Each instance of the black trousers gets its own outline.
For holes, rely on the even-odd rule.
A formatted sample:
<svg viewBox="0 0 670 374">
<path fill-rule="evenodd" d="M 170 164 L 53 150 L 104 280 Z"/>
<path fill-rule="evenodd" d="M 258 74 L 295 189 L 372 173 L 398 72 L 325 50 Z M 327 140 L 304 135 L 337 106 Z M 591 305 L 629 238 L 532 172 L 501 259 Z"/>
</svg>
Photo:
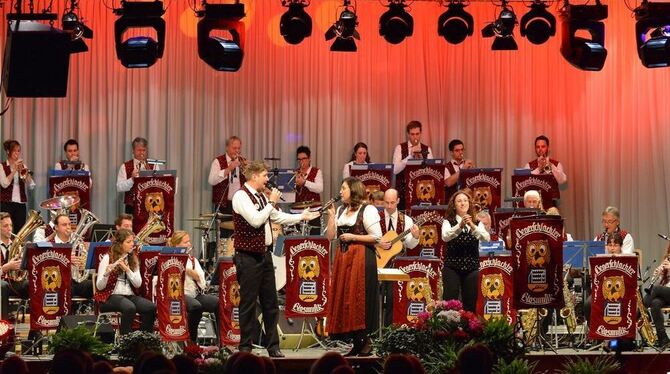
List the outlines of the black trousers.
<svg viewBox="0 0 670 374">
<path fill-rule="evenodd" d="M 239 317 L 241 334 L 239 348 L 241 350 L 251 349 L 254 337 L 258 332 L 258 324 L 256 310 L 256 301 L 259 300 L 260 304 L 265 332 L 263 344 L 268 350 L 274 350 L 279 348 L 279 339 L 277 327 L 279 314 L 277 294 L 275 283 L 274 269 L 270 246 L 267 251 L 261 254 L 237 251 L 234 257 L 234 262 L 237 274 L 237 279 L 240 285 L 240 294 Z"/>
<path fill-rule="evenodd" d="M 670 287 L 660 286 L 653 286 L 651 293 L 644 297 L 645 305 L 651 309 L 651 315 L 656 331 L 658 337 L 662 340 L 667 340 L 668 338 L 664 325 L 664 317 L 661 309 L 670 305 Z"/>
<path fill-rule="evenodd" d="M 464 310 L 475 312 L 478 291 L 477 291 L 479 283 L 478 278 L 478 270 L 467 272 L 458 270 L 445 266 L 443 269 L 443 300 L 460 299 L 463 304 Z"/>
<path fill-rule="evenodd" d="M 187 295 L 185 296 L 188 319 L 189 332 L 191 341 L 196 343 L 198 335 L 198 326 L 204 312 L 214 313 L 216 321 L 216 326 L 215 331 L 218 338 L 219 332 L 219 301 L 218 297 L 212 295 L 203 294 L 195 296 L 195 298 Z"/>
<path fill-rule="evenodd" d="M 12 220 L 13 226 L 13 233 L 16 234 L 24 225 L 26 221 L 27 217 L 27 207 L 25 203 L 7 202 L 0 202 L 0 212 L 5 212 L 10 214 Z"/>
<path fill-rule="evenodd" d="M 24 299 L 29 299 L 28 290 L 28 281 L 29 280 L 25 279 L 20 282 L 6 281 L 4 280 L 0 281 L 1 302 L 2 314 L 1 316 L 3 320 L 8 320 L 9 316 L 9 297 L 18 297 Z"/>
<path fill-rule="evenodd" d="M 141 323 L 140 329 L 147 332 L 153 332 L 154 328 L 154 324 L 156 317 L 156 308 L 155 304 L 144 298 L 136 295 L 122 295 L 112 294 L 105 303 L 101 304 L 99 308 L 101 312 L 121 312 L 120 334 L 126 334 L 131 332 L 134 318 L 136 313 L 140 313 Z"/>
<path fill-rule="evenodd" d="M 79 282 L 72 281 L 72 296 L 77 297 L 89 299 L 93 297 L 93 291 L 92 280 L 88 279 L 83 280 L 85 281 Z"/>
</svg>

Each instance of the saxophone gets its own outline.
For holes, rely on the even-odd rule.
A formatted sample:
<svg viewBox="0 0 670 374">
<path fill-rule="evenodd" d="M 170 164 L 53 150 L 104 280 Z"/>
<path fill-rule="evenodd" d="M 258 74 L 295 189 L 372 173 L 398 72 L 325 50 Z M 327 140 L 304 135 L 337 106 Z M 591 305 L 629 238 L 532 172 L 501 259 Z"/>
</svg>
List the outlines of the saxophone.
<svg viewBox="0 0 670 374">
<path fill-rule="evenodd" d="M 644 307 L 641 295 L 639 288 L 638 287 L 637 291 L 637 305 L 640 316 L 640 318 L 637 323 L 640 335 L 649 346 L 653 346 L 657 341 L 657 337 L 655 332 L 650 323 L 647 309 Z"/>
<path fill-rule="evenodd" d="M 548 315 L 548 310 L 545 308 L 531 308 L 529 309 L 519 310 L 519 318 L 521 326 L 523 330 L 523 339 L 525 344 L 529 345 L 533 343 L 536 339 L 538 335 L 542 319 Z"/>
<path fill-rule="evenodd" d="M 564 267 L 563 292 L 564 299 L 565 305 L 560 311 L 560 315 L 565 322 L 566 327 L 569 334 L 573 334 L 576 329 L 577 321 L 575 312 L 573 294 L 570 292 L 567 281 L 567 276 L 570 269 L 570 264 L 566 264 Z"/>
</svg>

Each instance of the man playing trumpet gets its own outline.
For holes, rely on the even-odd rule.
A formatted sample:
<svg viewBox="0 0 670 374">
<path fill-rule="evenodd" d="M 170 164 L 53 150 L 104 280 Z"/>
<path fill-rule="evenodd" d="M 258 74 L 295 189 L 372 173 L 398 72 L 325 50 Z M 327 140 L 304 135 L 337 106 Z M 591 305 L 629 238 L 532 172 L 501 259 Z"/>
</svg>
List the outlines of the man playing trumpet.
<svg viewBox="0 0 670 374">
<path fill-rule="evenodd" d="M 125 192 L 124 196 L 125 212 L 129 214 L 133 214 L 133 194 L 131 190 L 134 185 L 134 178 L 139 177 L 139 172 L 142 170 L 153 170 L 155 166 L 147 163 L 148 147 L 148 142 L 145 138 L 137 137 L 133 140 L 132 145 L 133 159 L 124 162 L 119 169 L 117 176 L 117 192 Z"/>
<path fill-rule="evenodd" d="M 216 157 L 212 162 L 208 179 L 208 183 L 213 186 L 212 191 L 212 202 L 214 209 L 220 204 L 219 212 L 232 214 L 232 207 L 231 202 L 234 195 L 246 181 L 241 169 L 247 161 L 241 155 L 241 139 L 236 136 L 231 136 L 226 141 L 226 152 Z"/>
<path fill-rule="evenodd" d="M 448 147 L 451 154 L 451 159 L 445 166 L 445 201 L 448 201 L 451 196 L 458 190 L 458 182 L 460 175 L 460 170 L 473 168 L 475 165 L 473 160 L 465 159 L 465 150 L 464 143 L 459 139 L 454 139 L 449 142 Z"/>
<path fill-rule="evenodd" d="M 558 160 L 549 158 L 549 139 L 544 135 L 540 135 L 535 140 L 535 150 L 537 158 L 528 162 L 524 167 L 526 169 L 530 169 L 532 174 L 536 175 L 543 174 L 552 174 L 560 186 L 567 182 L 567 178 L 562 165 Z"/>
<path fill-rule="evenodd" d="M 422 125 L 419 121 L 414 120 L 409 122 L 406 126 L 407 142 L 399 144 L 395 147 L 393 156 L 394 172 L 396 175 L 396 188 L 399 192 L 400 202 L 397 209 L 405 210 L 405 203 L 404 199 L 406 182 L 404 170 L 409 159 L 433 159 L 432 150 L 428 145 L 421 143 Z"/>
</svg>

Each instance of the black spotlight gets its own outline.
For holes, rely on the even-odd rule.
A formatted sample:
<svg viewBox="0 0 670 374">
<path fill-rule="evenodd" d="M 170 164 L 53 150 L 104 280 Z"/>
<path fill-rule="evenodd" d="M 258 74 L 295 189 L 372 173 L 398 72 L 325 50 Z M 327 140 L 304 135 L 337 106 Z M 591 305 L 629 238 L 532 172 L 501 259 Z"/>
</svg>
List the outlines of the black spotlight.
<svg viewBox="0 0 670 374">
<path fill-rule="evenodd" d="M 350 7 L 350 0 L 344 0 L 344 9 L 340 14 L 339 19 L 329 28 L 325 34 L 326 41 L 336 38 L 330 48 L 331 51 L 348 52 L 355 52 L 357 48 L 354 38 L 360 40 L 360 36 L 356 28 L 358 24 L 355 8 Z"/>
<path fill-rule="evenodd" d="M 636 38 L 639 57 L 643 65 L 648 68 L 654 68 L 670 66 L 670 3 L 650 3 L 645 0 L 639 7 L 634 10 L 636 18 Z"/>
<path fill-rule="evenodd" d="M 388 5 L 389 9 L 380 17 L 379 26 L 380 24 L 379 32 L 381 36 L 383 36 L 386 41 L 392 44 L 398 44 L 404 40 L 407 37 L 413 35 L 414 24 L 412 16 L 404 9 L 407 7 L 404 0 L 390 0 Z"/>
<path fill-rule="evenodd" d="M 464 10 L 465 5 L 462 0 L 451 0 L 448 6 L 448 10 L 441 15 L 438 20 L 438 35 L 442 36 L 448 42 L 452 44 L 458 44 L 464 41 L 468 36 L 472 36 L 474 31 L 474 21 L 472 15 Z"/>
<path fill-rule="evenodd" d="M 245 31 L 244 24 L 239 20 L 245 17 L 245 13 L 244 4 L 237 3 L 233 4 L 210 4 L 204 3 L 204 11 L 198 12 L 198 17 L 203 17 L 198 23 L 197 39 L 198 41 L 198 51 L 199 57 L 215 70 L 220 71 L 234 72 L 240 69 L 243 59 L 243 54 Z M 230 38 L 226 38 L 210 35 L 213 30 L 225 30 L 230 34 Z"/>
<path fill-rule="evenodd" d="M 482 29 L 482 37 L 495 37 L 494 41 L 492 45 L 492 50 L 517 50 L 518 47 L 514 39 L 513 32 L 515 26 L 517 22 L 517 19 L 513 9 L 508 7 L 506 1 L 502 1 L 502 9 L 497 19 L 493 22 L 489 24 Z"/>
<path fill-rule="evenodd" d="M 525 14 L 521 19 L 520 24 L 520 33 L 522 37 L 526 37 L 532 44 L 544 44 L 550 37 L 555 35 L 556 31 L 556 20 L 554 16 L 546 10 L 548 6 L 543 0 L 535 0 L 530 6 L 530 11 Z"/>
<path fill-rule="evenodd" d="M 305 2 L 305 0 L 282 0 L 282 5 L 289 8 L 282 16 L 280 20 L 280 32 L 287 43 L 295 45 L 303 41 L 305 37 L 311 36 L 312 28 L 312 19 L 306 12 L 304 8 L 309 5 L 309 2 Z"/>
<path fill-rule="evenodd" d="M 121 61 L 122 65 L 128 68 L 146 68 L 152 66 L 163 54 L 165 46 L 165 22 L 162 17 L 164 13 L 163 5 L 162 1 L 143 2 L 121 1 L 122 8 L 114 10 L 114 13 L 121 17 L 115 21 L 115 41 L 117 57 Z M 142 28 L 144 27 L 153 28 L 156 32 L 158 41 L 148 36 L 137 36 L 122 40 L 123 35 L 129 28 Z"/>
<path fill-rule="evenodd" d="M 66 10 L 62 17 L 62 24 L 63 30 L 69 33 L 71 37 L 71 43 L 70 52 L 75 53 L 85 52 L 89 49 L 83 39 L 93 39 L 93 31 L 83 23 L 83 19 L 80 20 L 80 18 L 76 12 L 79 9 L 77 0 L 70 0 L 70 7 L 65 9 Z"/>
<path fill-rule="evenodd" d="M 604 46 L 605 34 L 605 28 L 602 20 L 606 19 L 608 15 L 608 8 L 597 0 L 595 5 L 573 5 L 567 4 L 562 10 L 560 15 L 562 23 L 562 32 L 561 53 L 568 62 L 579 69 L 590 71 L 598 71 L 603 68 L 607 55 L 607 51 Z M 576 33 L 581 30 L 588 32 L 591 38 L 577 37 Z"/>
</svg>

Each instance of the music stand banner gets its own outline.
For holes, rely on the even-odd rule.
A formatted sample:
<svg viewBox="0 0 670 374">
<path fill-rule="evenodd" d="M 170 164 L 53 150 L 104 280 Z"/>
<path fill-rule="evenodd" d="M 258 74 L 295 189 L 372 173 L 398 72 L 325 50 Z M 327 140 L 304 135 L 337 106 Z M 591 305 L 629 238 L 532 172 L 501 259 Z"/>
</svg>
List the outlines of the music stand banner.
<svg viewBox="0 0 670 374">
<path fill-rule="evenodd" d="M 514 286 L 515 308 L 519 309 L 545 307 L 543 308 L 559 308 L 564 306 L 563 294 L 562 290 L 563 284 L 562 272 L 563 260 L 563 220 L 558 216 L 543 216 L 539 217 L 531 217 L 513 218 L 510 225 L 512 241 L 514 266 L 516 270 L 514 276 Z"/>
<path fill-rule="evenodd" d="M 399 269 L 411 276 L 409 281 L 404 281 L 392 282 L 393 324 L 401 325 L 416 322 L 418 319 L 418 313 L 427 312 L 427 308 L 432 301 L 441 299 L 441 293 L 440 284 L 442 275 L 441 270 L 441 261 L 436 258 L 404 257 L 397 257 L 393 262 L 393 268 Z"/>
<path fill-rule="evenodd" d="M 240 286 L 237 280 L 236 273 L 236 268 L 231 258 L 226 258 L 219 261 L 219 265 L 217 270 L 219 274 L 219 316 L 220 324 L 219 328 L 221 345 L 238 345 L 240 341 L 239 307 L 240 299 Z"/>
<path fill-rule="evenodd" d="M 405 197 L 406 206 L 423 205 L 435 205 L 446 204 L 444 196 L 444 175 L 445 166 L 441 159 L 435 160 L 427 160 L 408 162 L 405 169 L 407 185 L 405 191 Z"/>
<path fill-rule="evenodd" d="M 480 257 L 479 279 L 478 296 L 476 310 L 477 314 L 486 321 L 498 318 L 503 318 L 512 326 L 515 322 L 516 311 L 513 305 L 514 296 L 513 259 L 511 255 L 487 255 Z"/>
<path fill-rule="evenodd" d="M 593 339 L 606 339 L 629 338 L 634 339 L 636 334 L 637 306 L 636 302 L 637 292 L 638 260 L 636 256 L 599 256 L 589 258 L 592 280 L 592 305 L 589 328 L 589 337 Z"/>
<path fill-rule="evenodd" d="M 330 243 L 328 239 L 323 237 L 315 237 L 295 238 L 287 237 L 284 241 L 284 252 L 286 256 L 287 275 L 285 312 L 286 318 L 299 317 L 321 317 L 326 315 L 329 304 L 328 291 L 330 277 L 329 272 L 329 253 Z"/>
<path fill-rule="evenodd" d="M 158 256 L 157 266 L 158 268 L 158 278 L 156 294 L 157 317 L 159 333 L 164 340 L 169 341 L 184 341 L 189 339 L 188 319 L 186 313 L 186 303 L 184 293 L 184 283 L 186 263 L 188 259 L 188 255 L 184 254 L 162 254 Z"/>
<path fill-rule="evenodd" d="M 153 300 L 153 275 L 154 275 L 160 252 L 160 248 L 154 247 L 143 247 L 138 256 L 140 264 L 140 274 L 142 278 L 142 285 L 137 289 L 137 293 L 148 300 Z"/>
<path fill-rule="evenodd" d="M 406 255 L 412 257 L 416 256 L 421 257 L 429 257 L 433 256 L 443 260 L 443 255 L 445 251 L 446 245 L 442 239 L 441 230 L 446 212 L 446 205 L 439 206 L 430 206 L 426 207 L 418 206 L 412 206 L 409 211 L 409 214 L 415 221 L 421 218 L 425 218 L 426 222 L 420 227 L 419 244 L 413 249 L 406 248 Z"/>
<path fill-rule="evenodd" d="M 385 191 L 394 186 L 395 180 L 394 182 L 393 164 L 365 164 L 363 165 L 354 165 L 350 166 L 350 176 L 358 178 L 365 186 L 368 198 L 369 199 L 370 194 L 376 191 Z"/>
<path fill-rule="evenodd" d="M 512 197 L 523 197 L 524 193 L 529 190 L 535 190 L 539 192 L 541 196 L 543 207 L 545 210 L 551 207 L 555 206 L 554 199 L 560 199 L 560 193 L 557 181 L 554 176 L 549 174 L 533 175 L 512 175 Z M 522 203 L 517 203 L 517 206 L 522 206 Z"/>
<path fill-rule="evenodd" d="M 72 248 L 70 244 L 57 244 L 46 247 L 39 247 L 33 244 L 27 244 L 27 265 L 30 301 L 30 330 L 37 330 L 54 329 L 58 327 L 62 316 L 70 314 L 71 302 L 71 260 Z"/>
<path fill-rule="evenodd" d="M 73 226 L 77 225 L 81 215 L 79 208 L 84 208 L 88 210 L 92 210 L 91 203 L 91 180 L 89 172 L 84 175 L 50 176 L 48 179 L 48 196 L 55 197 L 66 195 L 79 197 L 79 203 L 69 208 L 69 215 Z"/>
<path fill-rule="evenodd" d="M 497 235 L 498 239 L 502 239 L 507 249 L 512 251 L 511 241 L 511 237 L 509 234 L 509 226 L 513 216 L 520 217 L 533 216 L 537 215 L 538 210 L 535 209 L 529 210 L 522 208 L 518 209 L 508 208 L 498 208 L 492 216 L 492 223 L 493 233 L 491 234 Z"/>
<path fill-rule="evenodd" d="M 475 203 L 480 205 L 481 209 L 488 209 L 491 213 L 497 208 L 501 206 L 502 186 L 502 168 L 488 169 L 474 168 L 476 169 L 461 169 L 459 175 L 459 189 L 468 188 L 472 191 L 473 198 Z"/>
<path fill-rule="evenodd" d="M 175 176 L 169 175 L 164 176 L 136 177 L 133 187 L 133 203 L 134 207 L 133 232 L 138 233 L 147 222 L 151 214 L 159 214 L 161 217 L 166 229 L 152 234 L 144 241 L 148 244 L 155 245 L 161 245 L 166 243 L 167 239 L 172 235 L 174 228 L 174 205 L 176 180 Z"/>
</svg>

